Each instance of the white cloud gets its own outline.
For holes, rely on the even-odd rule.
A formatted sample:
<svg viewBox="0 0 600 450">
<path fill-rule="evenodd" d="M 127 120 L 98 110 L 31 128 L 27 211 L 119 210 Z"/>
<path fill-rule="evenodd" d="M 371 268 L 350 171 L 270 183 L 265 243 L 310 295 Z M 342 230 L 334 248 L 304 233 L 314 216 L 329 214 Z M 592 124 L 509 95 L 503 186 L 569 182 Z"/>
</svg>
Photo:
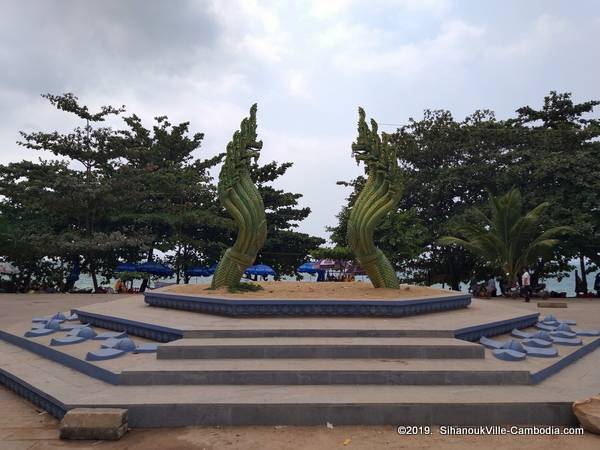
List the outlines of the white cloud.
<svg viewBox="0 0 600 450">
<path fill-rule="evenodd" d="M 399 76 L 412 76 L 444 63 L 449 64 L 461 63 L 467 60 L 476 58 L 479 46 L 478 40 L 485 34 L 484 28 L 462 21 L 456 20 L 442 25 L 439 34 L 433 38 L 396 45 L 388 38 L 386 43 L 381 38 L 372 40 L 365 39 L 364 30 L 359 29 L 348 39 L 349 45 L 345 48 L 340 48 L 334 59 L 334 63 L 340 70 L 349 71 L 353 73 L 364 72 L 372 72 L 393 71 Z"/>
<path fill-rule="evenodd" d="M 244 57 L 248 55 L 263 62 L 272 63 L 277 63 L 281 60 L 286 48 L 286 43 L 288 39 L 287 33 L 282 29 L 277 8 L 266 6 L 268 3 L 251 0 L 225 1 L 213 0 L 215 9 L 224 27 L 224 38 L 227 43 L 227 47 L 235 49 L 238 56 Z"/>
<path fill-rule="evenodd" d="M 391 0 L 395 3 L 410 12 L 425 12 L 434 15 L 441 16 L 450 12 L 453 2 L 449 0 Z"/>
<path fill-rule="evenodd" d="M 531 26 L 525 33 L 509 42 L 505 42 L 500 45 L 491 46 L 488 55 L 491 59 L 496 57 L 505 59 L 529 57 L 535 56 L 535 53 L 545 48 L 550 48 L 554 45 L 556 40 L 562 40 L 571 33 L 575 33 L 578 31 L 573 29 L 566 20 L 562 18 L 545 14 L 538 17 L 533 21 Z"/>
<path fill-rule="evenodd" d="M 306 79 L 306 75 L 302 72 L 296 70 L 292 70 L 288 72 L 287 79 L 288 90 L 289 94 L 293 97 L 304 99 L 310 99 L 313 97 L 311 93 Z"/>
<path fill-rule="evenodd" d="M 301 224 L 301 230 L 316 235 L 328 237 L 323 227 L 337 223 L 334 215 L 338 214 L 350 189 L 336 185 L 336 181 L 352 179 L 362 172 L 350 155 L 351 144 L 354 136 L 348 136 L 316 135 L 309 133 L 305 135 L 293 135 L 279 131 L 263 128 L 260 133 L 265 146 L 261 152 L 261 161 L 266 162 L 273 160 L 282 161 L 292 161 L 294 164 L 283 177 L 276 181 L 275 186 L 292 192 L 302 193 L 301 206 L 309 206 L 313 213 Z"/>
<path fill-rule="evenodd" d="M 376 10 L 395 10 L 399 9 L 411 13 L 425 13 L 436 16 L 441 16 L 448 13 L 451 9 L 453 2 L 452 0 L 373 0 L 366 2 L 363 0 L 311 0 L 309 12 L 313 16 L 320 19 L 326 19 L 335 18 L 348 13 L 359 7 Z"/>
<path fill-rule="evenodd" d="M 245 36 L 239 45 L 238 49 L 241 54 L 248 52 L 255 58 L 263 61 L 261 62 L 276 63 L 281 61 L 284 48 L 280 41 L 277 37 L 269 35 L 264 36 Z"/>
<path fill-rule="evenodd" d="M 338 15 L 346 10 L 351 4 L 353 0 L 311 0 L 310 12 L 313 16 L 322 19 L 333 17 Z"/>
</svg>

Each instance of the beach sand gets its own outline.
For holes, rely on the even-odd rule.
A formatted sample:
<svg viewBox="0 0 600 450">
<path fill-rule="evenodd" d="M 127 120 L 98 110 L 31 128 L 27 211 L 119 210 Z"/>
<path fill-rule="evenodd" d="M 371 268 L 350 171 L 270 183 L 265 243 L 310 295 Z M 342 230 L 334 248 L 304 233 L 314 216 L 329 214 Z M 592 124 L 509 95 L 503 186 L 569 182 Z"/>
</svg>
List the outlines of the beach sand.
<svg viewBox="0 0 600 450">
<path fill-rule="evenodd" d="M 371 283 L 355 282 L 289 282 L 273 281 L 271 282 L 256 282 L 264 289 L 259 291 L 230 293 L 227 289 L 210 290 L 210 284 L 194 284 L 170 286 L 162 289 L 166 291 L 181 294 L 207 295 L 225 298 L 240 299 L 274 298 L 279 299 L 343 299 L 350 300 L 405 299 L 452 295 L 459 292 L 422 286 L 408 285 L 401 285 L 399 289 L 393 289 L 383 288 L 375 289 Z"/>
</svg>

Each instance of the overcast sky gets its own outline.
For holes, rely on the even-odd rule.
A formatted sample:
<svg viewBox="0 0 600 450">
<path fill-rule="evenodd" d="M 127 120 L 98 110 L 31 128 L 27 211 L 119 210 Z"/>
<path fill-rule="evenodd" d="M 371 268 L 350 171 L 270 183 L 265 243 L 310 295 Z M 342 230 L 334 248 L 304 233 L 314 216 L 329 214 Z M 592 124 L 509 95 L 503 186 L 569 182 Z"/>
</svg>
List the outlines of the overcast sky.
<svg viewBox="0 0 600 450">
<path fill-rule="evenodd" d="M 197 156 L 206 157 L 221 152 L 253 102 L 258 102 L 258 134 L 264 142 L 261 161 L 294 161 L 294 166 L 276 185 L 303 194 L 302 205 L 312 207 L 313 213 L 300 227 L 301 231 L 326 237 L 325 226 L 333 224 L 348 189 L 335 185 L 336 180 L 348 180 L 360 172 L 349 152 L 355 136 L 358 104 L 382 124 L 404 124 L 409 117 L 421 117 L 423 109 L 450 109 L 458 119 L 479 108 L 493 109 L 501 119 L 525 104 L 538 107 L 549 90 L 572 91 L 576 100 L 600 99 L 600 1 L 503 0 L 488 1 L 417 0 L 215 1 L 95 0 L 0 0 L 0 163 L 40 156 L 15 145 L 19 130 L 67 130 L 74 124 L 68 116 L 51 108 L 38 94 L 73 92 L 87 105 L 124 104 L 149 124 L 154 116 L 168 115 L 172 122 L 191 121 L 191 130 L 205 132 L 205 141 Z M 381 126 L 382 130 L 393 131 L 394 126 Z"/>
</svg>

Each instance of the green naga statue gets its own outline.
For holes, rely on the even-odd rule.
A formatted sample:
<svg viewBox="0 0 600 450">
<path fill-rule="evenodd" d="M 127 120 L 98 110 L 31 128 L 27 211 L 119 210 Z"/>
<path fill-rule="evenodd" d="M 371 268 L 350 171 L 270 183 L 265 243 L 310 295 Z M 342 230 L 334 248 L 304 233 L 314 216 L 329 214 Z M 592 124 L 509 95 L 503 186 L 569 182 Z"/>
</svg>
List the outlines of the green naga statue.
<svg viewBox="0 0 600 450">
<path fill-rule="evenodd" d="M 395 208 L 402 194 L 402 184 L 397 162 L 396 154 L 385 133 L 379 136 L 377 123 L 371 118 L 371 131 L 366 123 L 364 110 L 359 107 L 358 138 L 352 145 L 352 153 L 358 163 L 364 162 L 366 166 L 367 180 L 351 210 L 347 227 L 347 239 L 356 257 L 376 288 L 399 288 L 399 283 L 394 269 L 384 254 L 374 245 L 373 238 L 374 230 L 388 212 Z"/>
<path fill-rule="evenodd" d="M 256 117 L 257 107 L 255 103 L 250 110 L 250 116 L 242 120 L 239 130 L 234 133 L 231 142 L 227 145 L 226 158 L 219 175 L 218 192 L 220 202 L 234 219 L 238 227 L 238 235 L 233 247 L 226 250 L 218 265 L 213 277 L 211 288 L 215 289 L 225 287 L 232 291 L 238 290 L 241 286 L 240 280 L 244 272 L 254 261 L 259 250 L 265 242 L 267 231 L 265 212 L 263 201 L 257 189 L 250 178 L 250 164 L 252 159 L 257 160 L 262 146 L 262 141 L 257 141 L 256 126 Z"/>
</svg>

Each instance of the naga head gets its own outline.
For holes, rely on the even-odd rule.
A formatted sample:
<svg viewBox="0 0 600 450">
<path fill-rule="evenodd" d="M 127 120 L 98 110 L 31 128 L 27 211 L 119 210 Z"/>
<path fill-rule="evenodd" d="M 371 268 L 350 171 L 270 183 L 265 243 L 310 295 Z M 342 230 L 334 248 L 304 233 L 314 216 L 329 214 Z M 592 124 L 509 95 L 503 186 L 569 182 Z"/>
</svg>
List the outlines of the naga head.
<svg viewBox="0 0 600 450">
<path fill-rule="evenodd" d="M 250 116 L 243 119 L 240 125 L 240 129 L 233 134 L 233 142 L 238 142 L 237 147 L 240 153 L 240 160 L 247 161 L 249 165 L 251 159 L 253 159 L 255 163 L 260 155 L 260 151 L 262 148 L 262 141 L 256 141 L 256 113 L 257 107 L 255 102 L 250 109 Z"/>
<path fill-rule="evenodd" d="M 358 136 L 356 140 L 352 145 L 352 154 L 358 163 L 363 162 L 365 163 L 367 171 L 379 173 L 388 178 L 392 185 L 398 184 L 399 173 L 396 152 L 389 140 L 389 136 L 385 133 L 381 133 L 381 138 L 379 135 L 377 122 L 373 119 L 370 120 L 371 128 L 367 125 L 365 111 L 359 106 Z"/>
<path fill-rule="evenodd" d="M 221 171 L 220 181 L 229 186 L 237 180 L 241 174 L 249 170 L 252 161 L 256 162 L 260 155 L 260 151 L 263 145 L 262 141 L 258 141 L 256 130 L 257 126 L 256 119 L 257 105 L 254 103 L 250 109 L 250 115 L 242 120 L 240 125 L 240 129 L 234 133 L 232 139 L 227 145 L 225 162 Z"/>
<path fill-rule="evenodd" d="M 375 121 L 371 119 L 372 130 L 370 130 L 365 120 L 365 111 L 359 106 L 358 136 L 356 140 L 352 145 L 352 154 L 359 165 L 362 160 L 369 169 L 372 162 L 376 161 L 379 152 L 380 142 L 377 132 L 377 125 Z"/>
</svg>

